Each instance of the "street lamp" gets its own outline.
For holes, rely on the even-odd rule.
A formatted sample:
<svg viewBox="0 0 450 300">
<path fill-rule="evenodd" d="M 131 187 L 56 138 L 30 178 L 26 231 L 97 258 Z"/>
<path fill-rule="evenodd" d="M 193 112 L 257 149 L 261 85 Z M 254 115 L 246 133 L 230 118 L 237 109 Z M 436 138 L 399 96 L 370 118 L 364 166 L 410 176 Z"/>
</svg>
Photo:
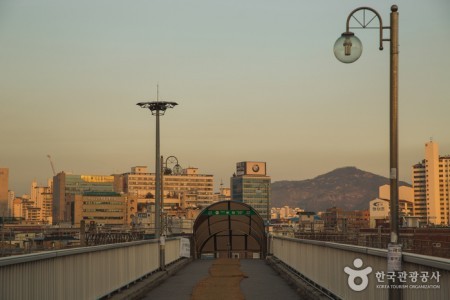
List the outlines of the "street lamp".
<svg viewBox="0 0 450 300">
<path fill-rule="evenodd" d="M 353 32 L 347 32 L 343 33 L 339 39 L 338 38 L 334 46 L 334 54 L 338 60 L 344 63 L 351 63 L 357 60 L 361 55 L 363 50 L 361 41 L 355 36 Z"/>
<path fill-rule="evenodd" d="M 362 45 L 358 38 L 350 31 L 350 20 L 353 19 L 361 26 L 352 28 L 374 28 L 379 29 L 379 49 L 383 51 L 383 41 L 390 41 L 390 232 L 390 243 L 388 246 L 388 259 L 387 268 L 388 272 L 401 272 L 401 246 L 399 242 L 398 205 L 398 52 L 398 9 L 397 5 L 392 5 L 390 14 L 391 26 L 385 27 L 382 24 L 382 19 L 378 12 L 369 7 L 360 7 L 352 11 L 347 18 L 346 26 L 346 30 L 336 42 L 334 46 L 334 53 L 337 59 L 345 63 L 351 63 L 357 60 L 360 56 L 362 52 Z M 389 299 L 401 299 L 401 293 L 399 289 L 389 288 Z M 390 29 L 390 39 L 383 38 L 383 29 Z M 370 27 L 370 23 L 376 18 L 379 20 L 379 27 Z M 364 14 L 362 20 L 355 17 L 355 13 L 360 11 Z M 366 17 L 366 11 L 375 15 Z"/>
<path fill-rule="evenodd" d="M 179 175 L 181 174 L 183 170 L 181 166 L 182 165 L 179 165 L 178 159 L 174 156 L 170 156 L 166 158 L 163 168 L 163 171 L 164 175 Z"/>
<path fill-rule="evenodd" d="M 136 104 L 142 108 L 147 108 L 151 111 L 152 115 L 156 116 L 156 152 L 155 167 L 156 171 L 155 186 L 156 184 L 155 191 L 155 238 L 159 239 L 161 230 L 161 224 L 160 220 L 161 216 L 161 167 L 160 144 L 160 131 L 159 118 L 164 115 L 166 110 L 169 108 L 174 108 L 178 103 L 174 102 L 159 101 L 159 93 L 158 91 L 157 101 L 151 102 L 141 102 Z"/>
<path fill-rule="evenodd" d="M 179 165 L 178 160 L 175 156 L 170 156 L 166 158 L 165 163 L 162 163 L 163 159 L 163 156 L 161 156 L 162 171 L 160 179 L 161 184 L 160 187 L 160 192 L 161 196 L 160 200 L 161 214 L 161 234 L 166 234 L 167 232 L 167 213 L 164 212 L 164 181 L 163 176 L 168 175 L 180 175 L 182 171 L 182 167 Z M 172 166 L 171 168 L 168 166 Z"/>
</svg>

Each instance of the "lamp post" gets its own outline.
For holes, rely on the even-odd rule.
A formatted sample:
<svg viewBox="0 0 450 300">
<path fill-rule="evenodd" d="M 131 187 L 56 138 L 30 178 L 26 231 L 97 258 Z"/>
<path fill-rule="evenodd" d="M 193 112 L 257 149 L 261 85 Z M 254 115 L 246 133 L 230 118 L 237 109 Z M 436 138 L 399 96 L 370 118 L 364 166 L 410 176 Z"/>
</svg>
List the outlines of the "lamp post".
<svg viewBox="0 0 450 300">
<path fill-rule="evenodd" d="M 159 91 L 157 97 L 158 101 L 150 102 L 141 102 L 136 104 L 142 108 L 147 108 L 151 111 L 152 115 L 156 116 L 156 144 L 155 167 L 156 171 L 155 186 L 155 238 L 160 238 L 161 228 L 161 184 L 162 180 L 161 173 L 161 167 L 160 144 L 160 126 L 159 122 L 160 116 L 163 116 L 168 108 L 173 108 L 178 104 L 174 102 L 159 101 Z"/>
<path fill-rule="evenodd" d="M 164 175 L 180 175 L 182 172 L 183 171 L 181 166 L 179 164 L 177 157 L 173 156 L 170 156 L 166 158 L 163 168 L 163 171 Z"/>
<path fill-rule="evenodd" d="M 351 28 L 374 28 L 379 29 L 379 49 L 383 51 L 383 41 L 390 41 L 390 232 L 390 243 L 388 246 L 388 259 L 387 268 L 388 272 L 397 272 L 401 271 L 401 246 L 399 243 L 398 201 L 398 52 L 398 9 L 397 5 L 392 5 L 390 17 L 391 26 L 383 27 L 380 13 L 369 7 L 360 7 L 352 11 L 347 18 L 346 30 L 336 42 L 334 46 L 334 53 L 337 59 L 344 63 L 351 63 L 357 60 L 361 56 L 362 50 L 362 45 L 360 40 L 350 30 L 350 22 L 353 18 L 361 26 Z M 389 299 L 401 299 L 401 289 L 389 288 Z M 383 38 L 383 29 L 390 29 L 390 39 Z M 371 27 L 370 24 L 376 17 L 379 22 L 379 27 Z M 356 18 L 355 13 L 360 11 L 363 13 L 363 20 Z M 366 12 L 375 14 L 366 18 Z"/>
<path fill-rule="evenodd" d="M 160 190 L 161 198 L 160 197 L 161 217 L 161 234 L 167 234 L 167 213 L 164 212 L 164 181 L 163 176 L 168 175 L 180 175 L 182 171 L 182 169 L 178 162 L 178 159 L 174 156 L 170 156 L 166 158 L 165 163 L 163 163 L 164 159 L 163 160 L 163 156 L 161 156 L 161 168 L 162 170 L 160 182 L 161 182 Z M 171 169 L 169 165 L 174 165 Z"/>
</svg>

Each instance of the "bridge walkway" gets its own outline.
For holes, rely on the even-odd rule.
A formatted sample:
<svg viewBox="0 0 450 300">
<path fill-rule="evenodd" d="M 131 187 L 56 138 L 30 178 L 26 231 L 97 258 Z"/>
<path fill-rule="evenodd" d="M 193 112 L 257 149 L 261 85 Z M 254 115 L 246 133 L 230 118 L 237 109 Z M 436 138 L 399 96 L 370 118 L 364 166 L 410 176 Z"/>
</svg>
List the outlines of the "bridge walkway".
<svg viewBox="0 0 450 300">
<path fill-rule="evenodd" d="M 293 287 L 291 286 L 281 277 L 263 260 L 252 260 L 240 259 L 240 269 L 245 275 L 240 284 L 241 290 L 246 300 L 270 300 L 277 299 L 281 297 L 285 300 L 296 300 L 300 299 L 299 295 Z M 195 260 L 188 264 L 161 284 L 146 294 L 142 299 L 147 300 L 163 299 L 166 300 L 187 300 L 191 299 L 192 291 L 199 281 L 209 276 L 208 270 L 212 266 L 213 260 Z M 217 295 L 217 297 L 210 300 L 229 299 L 222 297 L 225 295 Z"/>
</svg>

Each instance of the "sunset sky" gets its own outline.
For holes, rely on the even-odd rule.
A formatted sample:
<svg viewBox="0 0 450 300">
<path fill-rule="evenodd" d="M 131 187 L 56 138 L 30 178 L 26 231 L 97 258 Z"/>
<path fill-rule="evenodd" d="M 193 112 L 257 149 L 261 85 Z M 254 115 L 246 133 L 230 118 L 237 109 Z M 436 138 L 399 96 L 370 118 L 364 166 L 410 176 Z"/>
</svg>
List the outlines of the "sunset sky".
<svg viewBox="0 0 450 300">
<path fill-rule="evenodd" d="M 389 176 L 389 43 L 385 41 L 385 50 L 378 51 L 378 30 L 353 30 L 363 43 L 363 54 L 355 64 L 341 64 L 333 55 L 333 44 L 344 30 L 348 13 L 360 6 L 371 6 L 379 12 L 386 27 L 390 22 L 389 16 L 391 4 L 398 4 L 400 17 L 399 150 L 401 179 L 410 182 L 411 166 L 424 158 L 424 144 L 431 138 L 439 144 L 441 156 L 450 153 L 450 0 L 418 1 L 380 1 L 227 0 L 162 0 L 158 1 L 84 0 L 73 1 L 47 0 L 1 0 L 0 8 L 0 167 L 10 168 L 9 187 L 19 195 L 28 193 L 33 179 L 43 186 L 53 174 L 47 156 L 51 154 L 57 171 L 104 175 L 128 172 L 132 166 L 147 165 L 154 173 L 155 119 L 148 111 L 135 106 L 137 102 L 156 100 L 156 87 L 159 83 L 160 100 L 175 101 L 180 104 L 161 118 L 161 155 L 176 156 L 183 167 L 198 167 L 200 173 L 214 174 L 217 185 L 222 180 L 227 187 L 238 161 L 265 161 L 272 181 L 308 179 L 340 167 L 352 166 L 384 176 Z"/>
</svg>

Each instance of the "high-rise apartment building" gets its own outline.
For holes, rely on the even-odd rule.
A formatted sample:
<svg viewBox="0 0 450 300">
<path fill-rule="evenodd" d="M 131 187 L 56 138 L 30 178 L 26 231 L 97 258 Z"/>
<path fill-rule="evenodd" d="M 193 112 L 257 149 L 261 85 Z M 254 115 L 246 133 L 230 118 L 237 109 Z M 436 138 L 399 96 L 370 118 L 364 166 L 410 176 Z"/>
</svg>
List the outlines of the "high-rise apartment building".
<svg viewBox="0 0 450 300">
<path fill-rule="evenodd" d="M 64 171 L 54 176 L 53 181 L 53 208 L 52 206 L 53 223 L 69 222 L 73 222 L 71 212 L 73 212 L 73 195 L 81 195 L 86 192 L 114 192 L 114 176 L 98 175 L 78 175 L 66 174 Z"/>
<path fill-rule="evenodd" d="M 8 187 L 9 169 L 7 168 L 0 168 L 0 217 L 6 216 L 9 215 L 8 206 Z"/>
<path fill-rule="evenodd" d="M 230 180 L 231 194 L 231 200 L 245 203 L 249 205 L 259 213 L 264 220 L 269 220 L 270 216 L 270 190 L 271 178 L 266 173 L 266 162 L 258 162 L 246 161 L 237 163 L 236 167 L 236 172 Z"/>
<path fill-rule="evenodd" d="M 37 221 L 45 223 L 52 224 L 52 208 L 53 196 L 52 189 L 50 185 L 46 186 L 38 186 L 36 181 L 33 181 L 31 186 L 30 201 L 32 201 L 35 212 L 33 215 L 36 219 L 35 221 Z"/>
<path fill-rule="evenodd" d="M 415 214 L 421 217 L 427 224 L 444 225 L 449 225 L 449 205 L 450 196 L 449 192 L 450 178 L 450 155 L 444 156 L 439 156 L 439 148 L 436 142 L 431 141 L 425 144 L 425 159 L 412 167 L 412 174 L 414 194 Z"/>
<path fill-rule="evenodd" d="M 214 202 L 214 179 L 213 175 L 199 174 L 197 168 L 189 167 L 181 171 L 180 174 L 173 174 L 163 175 L 163 186 L 162 188 L 164 209 L 169 210 L 176 207 L 206 207 Z M 123 183 L 116 183 L 117 186 L 123 186 L 123 192 L 137 196 L 139 203 L 154 203 L 155 199 L 155 173 L 149 173 L 147 166 L 137 166 L 131 168 L 131 172 L 120 175 Z"/>
</svg>

